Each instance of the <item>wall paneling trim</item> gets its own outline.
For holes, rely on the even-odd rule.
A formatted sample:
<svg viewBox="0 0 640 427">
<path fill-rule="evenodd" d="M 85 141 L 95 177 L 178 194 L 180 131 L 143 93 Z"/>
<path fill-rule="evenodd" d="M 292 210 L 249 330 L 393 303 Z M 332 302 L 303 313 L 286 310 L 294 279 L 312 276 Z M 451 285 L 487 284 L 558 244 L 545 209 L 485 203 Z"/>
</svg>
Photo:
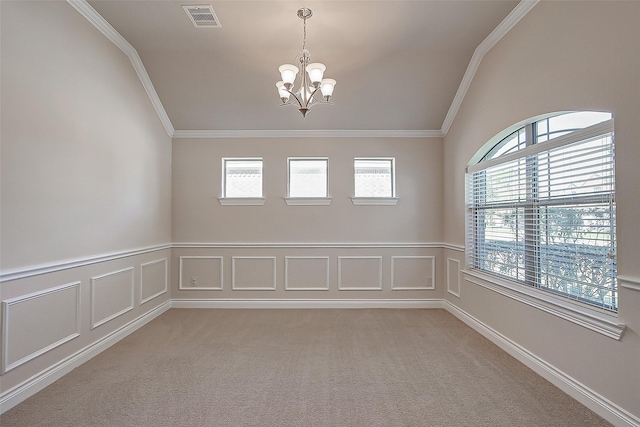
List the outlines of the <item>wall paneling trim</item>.
<svg viewBox="0 0 640 427">
<path fill-rule="evenodd" d="M 246 256 L 232 256 L 232 290 L 248 290 L 250 291 L 261 290 L 276 291 L 276 257 Z"/>
<path fill-rule="evenodd" d="M 168 261 L 166 257 L 161 259 L 141 264 L 140 273 L 140 305 L 144 304 L 149 301 L 167 292 L 168 292 Z"/>
<path fill-rule="evenodd" d="M 355 290 L 359 291 L 368 290 L 382 290 L 382 256 L 338 256 L 338 289 L 343 291 L 350 290 Z"/>
<path fill-rule="evenodd" d="M 447 272 L 446 276 L 447 288 L 447 292 L 459 298 L 460 298 L 460 261 L 456 259 L 451 258 L 447 258 Z"/>
<path fill-rule="evenodd" d="M 219 291 L 223 290 L 224 272 L 222 256 L 179 256 L 179 290 L 215 290 Z"/>
<path fill-rule="evenodd" d="M 82 282 L 78 281 L 2 301 L 3 320 L 2 341 L 2 375 L 7 372 L 79 336 L 80 332 L 80 286 Z"/>
<path fill-rule="evenodd" d="M 285 256 L 285 290 L 329 290 L 329 256 Z"/>
<path fill-rule="evenodd" d="M 438 242 L 420 243 L 361 243 L 357 242 L 297 243 L 183 243 L 175 244 L 172 251 L 172 299 L 200 299 L 288 299 L 296 300 L 305 292 L 304 299 L 417 299 L 440 297 L 445 288 L 445 267 L 441 272 L 437 271 L 442 251 L 446 246 Z M 276 292 L 272 296 L 262 291 Z"/>
<path fill-rule="evenodd" d="M 391 290 L 435 290 L 435 256 L 391 256 Z"/>
<path fill-rule="evenodd" d="M 134 267 L 130 267 L 91 278 L 91 329 L 94 329 L 118 317 L 134 308 Z"/>
</svg>

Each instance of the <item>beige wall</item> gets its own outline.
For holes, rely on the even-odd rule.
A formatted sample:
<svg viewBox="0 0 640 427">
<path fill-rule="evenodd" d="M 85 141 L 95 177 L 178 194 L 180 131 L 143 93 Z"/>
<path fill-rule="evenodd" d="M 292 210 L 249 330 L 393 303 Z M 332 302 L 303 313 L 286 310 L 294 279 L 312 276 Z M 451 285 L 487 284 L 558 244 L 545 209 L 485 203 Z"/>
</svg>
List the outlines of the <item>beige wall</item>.
<svg viewBox="0 0 640 427">
<path fill-rule="evenodd" d="M 1 257 L 2 282 L 0 288 L 4 323 L 2 327 L 3 374 L 0 380 L 0 407 L 3 411 L 88 358 L 168 307 L 171 227 L 171 142 L 127 57 L 67 2 L 24 2 L 0 1 L 2 57 L 1 72 Z M 71 269 L 69 262 L 79 263 Z M 40 270 L 44 266 L 53 271 Z"/>
<path fill-rule="evenodd" d="M 277 139 L 257 138 L 253 139 L 175 139 L 173 143 L 173 242 L 180 246 L 173 251 L 172 270 L 172 297 L 178 299 L 424 299 L 441 298 L 441 289 L 415 289 L 436 286 L 436 276 L 441 270 L 441 207 L 442 141 L 438 138 L 338 138 Z M 399 200 L 396 206 L 354 206 L 351 200 L 353 193 L 353 157 L 395 157 L 396 189 Z M 263 206 L 222 206 L 217 198 L 221 196 L 222 157 L 260 157 L 264 159 L 263 188 L 266 200 Z M 285 203 L 287 188 L 287 157 L 329 157 L 329 194 L 332 199 L 330 206 L 290 206 Z M 312 286 L 323 290 L 286 289 Z M 262 272 L 254 279 L 247 277 L 254 270 Z M 310 269 L 300 276 L 299 270 Z M 302 262 L 299 257 L 312 257 Z"/>
<path fill-rule="evenodd" d="M 452 303 L 545 361 L 636 416 L 640 417 L 640 292 L 630 289 L 638 286 L 640 275 L 639 253 L 640 171 L 640 123 L 638 116 L 640 109 L 640 2 L 540 2 L 484 58 L 444 144 L 444 238 L 447 243 L 464 245 L 464 170 L 471 157 L 492 137 L 510 125 L 544 113 L 569 110 L 601 110 L 614 112 L 616 140 L 616 177 L 618 257 L 619 275 L 629 279 L 620 290 L 619 320 L 628 326 L 620 342 L 613 340 L 463 280 L 461 284 L 461 298 L 447 296 Z M 448 256 L 456 257 L 464 265 L 463 253 L 451 252 Z"/>
<path fill-rule="evenodd" d="M 260 242 L 354 242 L 361 243 L 384 242 L 441 242 L 441 198 L 442 148 L 440 138 L 337 138 L 279 139 L 257 138 L 250 139 L 175 139 L 173 145 L 173 242 L 255 243 Z M 397 206 L 354 206 L 350 198 L 353 194 L 353 157 L 396 157 L 396 188 L 399 199 Z M 263 187 L 266 200 L 264 206 L 221 206 L 218 200 L 221 194 L 221 160 L 225 157 L 262 157 L 264 161 L 264 178 Z M 287 191 L 287 157 L 306 157 L 329 157 L 329 195 L 333 199 L 330 206 L 287 206 L 284 199 Z M 292 113 L 291 120 L 302 120 Z"/>
<path fill-rule="evenodd" d="M 166 243 L 170 242 L 170 185 L 171 143 L 127 57 L 66 2 L 9 2 L 2 1 L 2 152 L 1 185 L 2 217 L 1 266 L 3 271 L 52 262 Z"/>
</svg>

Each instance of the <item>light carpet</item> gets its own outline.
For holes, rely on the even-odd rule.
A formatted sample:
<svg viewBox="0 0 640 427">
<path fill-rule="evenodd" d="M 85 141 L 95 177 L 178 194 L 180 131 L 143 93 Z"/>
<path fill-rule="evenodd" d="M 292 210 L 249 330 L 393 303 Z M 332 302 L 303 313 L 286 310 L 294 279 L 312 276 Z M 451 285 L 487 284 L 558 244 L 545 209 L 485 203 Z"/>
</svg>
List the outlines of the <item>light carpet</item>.
<svg viewBox="0 0 640 427">
<path fill-rule="evenodd" d="M 258 310 L 172 309 L 0 417 L 0 426 L 418 426 L 609 426 L 607 422 L 526 367 L 444 310 L 390 309 L 328 310 Z"/>
</svg>

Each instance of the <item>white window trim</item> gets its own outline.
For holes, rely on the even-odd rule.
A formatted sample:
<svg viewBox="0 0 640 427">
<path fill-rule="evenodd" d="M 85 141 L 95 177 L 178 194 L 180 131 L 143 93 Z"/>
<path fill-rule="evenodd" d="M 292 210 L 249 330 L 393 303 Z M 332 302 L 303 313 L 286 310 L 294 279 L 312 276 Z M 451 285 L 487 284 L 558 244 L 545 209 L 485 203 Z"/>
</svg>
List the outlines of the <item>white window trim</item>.
<svg viewBox="0 0 640 427">
<path fill-rule="evenodd" d="M 266 199 L 264 196 L 264 160 L 262 157 L 226 157 L 221 159 L 222 165 L 221 195 L 218 199 L 221 205 L 263 205 Z M 226 161 L 261 161 L 263 169 L 261 194 L 263 195 L 262 197 L 226 197 Z"/>
<path fill-rule="evenodd" d="M 370 206 L 373 205 L 389 206 L 393 206 L 397 205 L 399 199 L 396 197 L 351 197 L 352 203 L 357 206 L 366 205 Z"/>
<path fill-rule="evenodd" d="M 529 286 L 524 286 L 518 283 L 482 272 L 480 270 L 468 268 L 462 271 L 467 281 L 478 285 L 520 302 L 601 334 L 619 341 L 627 325 L 619 322 L 617 314 L 592 307 L 586 304 L 555 295 Z"/>
<path fill-rule="evenodd" d="M 332 198 L 328 197 L 286 197 L 285 200 L 286 204 L 290 206 L 327 206 L 331 204 Z"/>
<path fill-rule="evenodd" d="M 558 295 L 474 268 L 470 267 L 468 262 L 467 268 L 462 271 L 468 281 L 538 309 L 619 341 L 627 325 L 619 322 L 618 313 Z M 539 144 L 534 144 L 515 152 L 466 166 L 468 174 L 520 158 L 567 145 L 604 134 L 614 132 L 614 118 L 606 121 Z"/>
<path fill-rule="evenodd" d="M 354 169 L 353 173 L 354 179 L 354 193 L 355 191 L 355 162 L 359 160 L 367 160 L 380 161 L 385 160 L 391 162 L 391 189 L 392 193 L 391 197 L 365 197 L 355 196 L 351 197 L 353 205 L 360 206 L 371 206 L 375 205 L 386 206 L 396 206 L 399 200 L 396 193 L 396 178 L 395 173 L 396 169 L 395 162 L 395 157 L 355 157 L 353 163 Z"/>
<path fill-rule="evenodd" d="M 249 198 L 245 197 L 235 197 L 227 198 L 221 197 L 218 198 L 220 205 L 227 206 L 233 205 L 242 206 L 260 206 L 264 205 L 266 198 L 264 197 Z"/>
<path fill-rule="evenodd" d="M 285 199 L 287 205 L 330 205 L 332 199 L 329 196 L 329 157 L 287 157 L 287 196 Z M 326 161 L 327 168 L 326 173 L 326 197 L 290 197 L 290 164 L 291 160 L 307 160 L 311 161 L 318 160 L 322 160 Z"/>
<path fill-rule="evenodd" d="M 479 170 L 484 170 L 496 165 L 509 162 L 516 159 L 522 158 L 578 142 L 609 133 L 614 132 L 614 118 L 595 125 L 579 130 L 570 133 L 541 143 L 531 145 L 526 148 L 516 151 L 512 153 L 500 156 L 493 159 L 486 160 L 467 166 L 467 173 L 475 172 Z"/>
</svg>

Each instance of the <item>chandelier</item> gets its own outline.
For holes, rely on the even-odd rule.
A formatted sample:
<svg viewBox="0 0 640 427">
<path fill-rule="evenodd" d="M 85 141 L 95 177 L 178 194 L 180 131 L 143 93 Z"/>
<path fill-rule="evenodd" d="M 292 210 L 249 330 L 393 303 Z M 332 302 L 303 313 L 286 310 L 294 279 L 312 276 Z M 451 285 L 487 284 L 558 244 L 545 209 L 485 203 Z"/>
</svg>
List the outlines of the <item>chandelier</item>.
<svg viewBox="0 0 640 427">
<path fill-rule="evenodd" d="M 304 27 L 302 51 L 296 57 L 294 62 L 300 64 L 300 68 L 292 64 L 285 64 L 280 66 L 279 70 L 282 80 L 276 83 L 279 95 L 283 105 L 293 105 L 297 107 L 304 118 L 312 106 L 319 104 L 328 104 L 333 92 L 336 80 L 322 77 L 327 67 L 321 63 L 310 63 L 311 57 L 309 52 L 306 48 L 306 20 L 312 16 L 312 10 L 306 8 L 302 8 L 297 11 L 297 16 L 304 20 Z M 295 91 L 294 86 L 297 74 L 300 74 L 301 79 L 299 88 Z M 320 97 L 319 90 L 322 96 Z"/>
</svg>

